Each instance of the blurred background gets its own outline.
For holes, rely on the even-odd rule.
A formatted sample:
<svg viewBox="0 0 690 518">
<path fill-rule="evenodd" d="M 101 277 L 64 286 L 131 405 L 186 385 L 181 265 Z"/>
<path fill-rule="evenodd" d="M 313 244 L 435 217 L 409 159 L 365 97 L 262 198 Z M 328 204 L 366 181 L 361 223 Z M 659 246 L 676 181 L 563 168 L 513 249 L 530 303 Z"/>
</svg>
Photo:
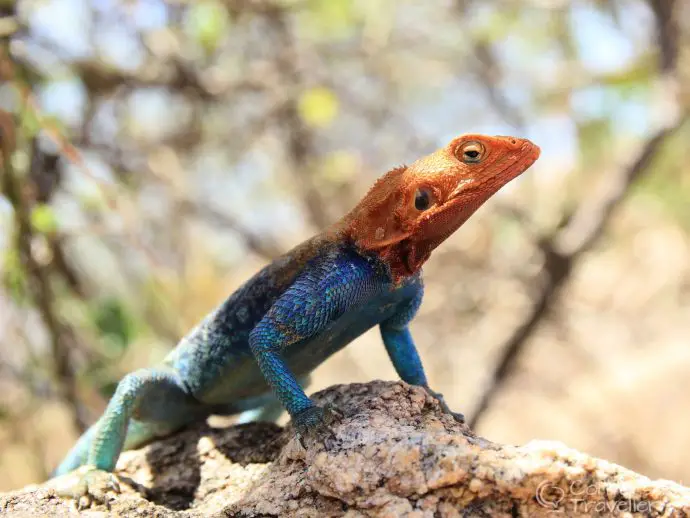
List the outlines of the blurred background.
<svg viewBox="0 0 690 518">
<path fill-rule="evenodd" d="M 3 160 L 0 203 L 0 491 L 44 479 L 84 428 L 96 419 L 123 374 L 161 359 L 189 328 L 264 264 L 346 213 L 380 174 L 440 147 L 462 132 L 527 136 L 543 148 L 536 166 L 490 201 L 430 259 L 425 268 L 427 297 L 412 328 L 433 387 L 491 440 L 519 444 L 535 439 L 554 439 L 649 475 L 690 483 L 690 124 L 690 3 L 684 0 L 441 0 L 430 2 L 379 0 L 0 0 L 0 98 Z M 375 329 L 325 363 L 316 373 L 312 391 L 336 383 L 396 378 Z"/>
</svg>

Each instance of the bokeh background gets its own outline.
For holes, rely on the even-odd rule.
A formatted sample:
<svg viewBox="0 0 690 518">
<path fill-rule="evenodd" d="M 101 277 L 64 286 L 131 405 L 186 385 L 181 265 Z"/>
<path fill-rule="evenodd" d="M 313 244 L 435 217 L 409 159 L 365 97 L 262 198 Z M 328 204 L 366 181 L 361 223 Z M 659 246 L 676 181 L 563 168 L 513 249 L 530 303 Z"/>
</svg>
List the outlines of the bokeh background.
<svg viewBox="0 0 690 518">
<path fill-rule="evenodd" d="M 260 267 L 344 214 L 383 172 L 442 146 L 458 133 L 473 132 L 527 136 L 541 146 L 543 155 L 534 167 L 489 202 L 432 257 L 425 268 L 427 296 L 412 329 L 433 385 L 489 439 L 518 444 L 537 438 L 558 440 L 652 476 L 690 483 L 690 127 L 690 3 L 684 0 L 400 0 L 0 0 L 0 97 L 3 157 L 0 185 L 0 491 L 44 479 L 83 429 L 97 418 L 122 374 L 161 359 L 188 329 Z M 325 363 L 316 373 L 312 391 L 336 383 L 396 378 L 375 329 Z"/>
</svg>

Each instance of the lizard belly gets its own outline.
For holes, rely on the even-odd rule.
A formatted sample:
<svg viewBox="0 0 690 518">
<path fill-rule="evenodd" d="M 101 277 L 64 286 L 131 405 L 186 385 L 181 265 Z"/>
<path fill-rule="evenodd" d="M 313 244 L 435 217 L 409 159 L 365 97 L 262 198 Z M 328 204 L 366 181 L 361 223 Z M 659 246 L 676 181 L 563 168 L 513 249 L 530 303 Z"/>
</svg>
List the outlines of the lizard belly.
<svg viewBox="0 0 690 518">
<path fill-rule="evenodd" d="M 395 313 L 400 297 L 398 293 L 390 293 L 361 307 L 348 312 L 329 325 L 319 334 L 306 341 L 294 344 L 283 351 L 283 356 L 290 369 L 298 378 L 308 374 L 329 357 L 343 348 L 362 334 L 391 316 Z"/>
</svg>

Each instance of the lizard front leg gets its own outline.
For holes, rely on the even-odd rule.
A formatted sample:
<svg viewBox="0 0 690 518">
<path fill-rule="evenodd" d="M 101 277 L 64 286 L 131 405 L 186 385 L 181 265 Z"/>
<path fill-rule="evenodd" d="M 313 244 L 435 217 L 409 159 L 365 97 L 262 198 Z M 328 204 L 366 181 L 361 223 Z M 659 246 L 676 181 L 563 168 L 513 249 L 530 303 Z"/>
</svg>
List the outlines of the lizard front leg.
<svg viewBox="0 0 690 518">
<path fill-rule="evenodd" d="M 304 438 L 311 436 L 323 436 L 327 434 L 329 426 L 335 418 L 336 414 L 333 409 L 316 406 L 306 394 L 293 374 L 289 369 L 281 356 L 280 347 L 272 344 L 289 344 L 289 337 L 278 332 L 274 329 L 266 329 L 260 326 L 250 342 L 251 347 L 257 362 L 264 376 L 281 405 L 286 409 L 291 418 L 299 440 L 304 446 Z"/>
<path fill-rule="evenodd" d="M 296 334 L 283 325 L 278 324 L 270 319 L 265 319 L 266 321 L 259 324 L 252 333 L 250 337 L 250 346 L 261 372 L 278 400 L 287 411 L 291 418 L 299 440 L 304 444 L 303 439 L 308 436 L 323 435 L 327 429 L 334 416 L 332 409 L 317 407 L 306 394 L 293 374 L 287 366 L 281 354 L 281 350 L 299 340 L 301 335 Z"/>
<path fill-rule="evenodd" d="M 384 344 L 393 365 L 400 378 L 407 383 L 423 387 L 428 393 L 438 400 L 443 411 L 451 415 L 459 422 L 464 422 L 464 416 L 460 413 L 454 412 L 448 407 L 442 394 L 434 391 L 429 387 L 422 363 L 407 324 L 412 320 L 420 305 L 423 297 L 423 288 L 420 284 L 415 296 L 401 305 L 396 314 L 380 324 L 380 330 Z"/>
<path fill-rule="evenodd" d="M 325 330 L 327 326 L 353 307 L 367 300 L 374 294 L 383 289 L 383 282 L 377 278 L 377 273 L 365 259 L 335 259 L 309 266 L 277 300 L 250 334 L 249 341 L 250 348 L 264 377 L 278 399 L 290 415 L 300 440 L 307 436 L 320 435 L 327 431 L 329 420 L 334 417 L 333 412 L 316 406 L 307 396 L 293 373 L 289 369 L 281 354 L 287 347 L 299 347 L 313 337 Z"/>
</svg>

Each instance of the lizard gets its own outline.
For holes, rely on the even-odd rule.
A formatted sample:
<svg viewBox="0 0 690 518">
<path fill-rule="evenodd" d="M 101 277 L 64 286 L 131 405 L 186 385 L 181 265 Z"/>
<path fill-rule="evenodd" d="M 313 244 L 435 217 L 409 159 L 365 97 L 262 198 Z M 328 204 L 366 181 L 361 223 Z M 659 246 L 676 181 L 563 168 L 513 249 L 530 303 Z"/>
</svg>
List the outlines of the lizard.
<svg viewBox="0 0 690 518">
<path fill-rule="evenodd" d="M 462 422 L 462 414 L 452 412 L 441 395 L 431 389 L 408 326 L 421 304 L 424 290 L 421 269 L 433 250 L 452 234 L 500 188 L 530 167 L 540 156 L 540 147 L 523 138 L 469 134 L 454 138 L 449 144 L 407 166 L 396 167 L 379 178 L 360 202 L 338 222 L 266 265 L 192 329 L 159 365 L 128 373 L 119 383 L 102 416 L 79 439 L 55 471 L 54 477 L 79 469 L 77 482 L 65 493 L 75 498 L 101 499 L 107 489 L 118 490 L 117 478 L 112 473 L 122 449 L 132 449 L 211 415 L 240 415 L 240 420 L 276 420 L 284 408 L 288 412 L 299 440 L 325 434 L 337 411 L 315 405 L 305 392 L 310 371 L 370 328 L 378 325 L 384 346 L 399 377 L 407 383 L 423 387 L 440 402 L 441 408 Z"/>
</svg>

